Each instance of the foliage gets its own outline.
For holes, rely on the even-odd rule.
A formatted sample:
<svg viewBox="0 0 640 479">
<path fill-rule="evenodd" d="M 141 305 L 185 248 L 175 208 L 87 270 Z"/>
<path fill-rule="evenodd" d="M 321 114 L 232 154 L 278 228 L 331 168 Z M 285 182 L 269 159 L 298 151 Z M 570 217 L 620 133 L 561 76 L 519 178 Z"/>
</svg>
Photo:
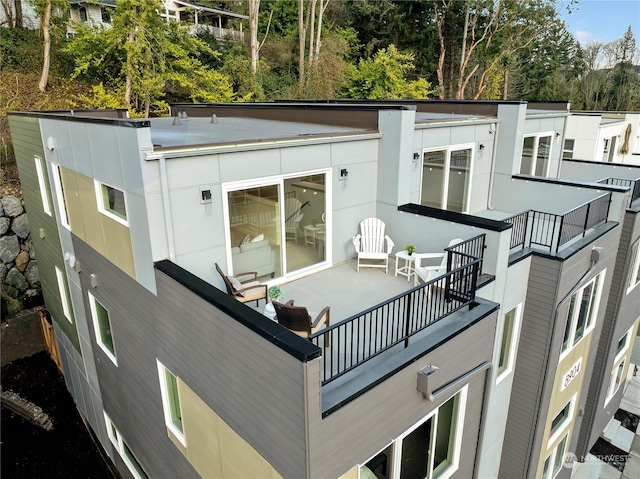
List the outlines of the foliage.
<svg viewBox="0 0 640 479">
<path fill-rule="evenodd" d="M 413 55 L 400 53 L 392 44 L 388 49 L 380 49 L 372 59 L 361 59 L 356 67 L 351 65 L 347 68 L 346 79 L 341 92 L 341 97 L 377 99 L 427 98 L 435 92 L 424 78 L 410 81 L 407 77 L 410 72 L 414 70 Z"/>
<path fill-rule="evenodd" d="M 281 297 L 282 295 L 282 290 L 280 286 L 276 285 L 269 287 L 268 294 L 271 299 L 277 299 Z"/>
<path fill-rule="evenodd" d="M 410 255 L 416 251 L 416 248 L 414 244 L 407 244 L 405 247 L 405 251 Z"/>
</svg>

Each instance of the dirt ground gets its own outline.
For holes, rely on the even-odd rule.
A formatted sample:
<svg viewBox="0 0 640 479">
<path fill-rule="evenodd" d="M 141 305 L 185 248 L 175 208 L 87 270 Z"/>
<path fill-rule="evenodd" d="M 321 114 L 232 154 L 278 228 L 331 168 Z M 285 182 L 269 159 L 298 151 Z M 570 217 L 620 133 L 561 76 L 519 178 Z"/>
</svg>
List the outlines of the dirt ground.
<svg viewBox="0 0 640 479">
<path fill-rule="evenodd" d="M 0 378 L 2 390 L 11 390 L 40 407 L 52 420 L 54 428 L 49 432 L 36 426 L 3 407 L 1 413 L 1 434 L 0 443 L 2 459 L 0 463 L 0 476 L 4 479 L 20 478 L 111 479 L 117 476 L 101 448 L 86 427 L 65 384 L 64 378 L 44 348 L 37 313 L 32 313 L 5 321 L 0 331 L 1 341 L 0 357 L 2 365 Z"/>
</svg>

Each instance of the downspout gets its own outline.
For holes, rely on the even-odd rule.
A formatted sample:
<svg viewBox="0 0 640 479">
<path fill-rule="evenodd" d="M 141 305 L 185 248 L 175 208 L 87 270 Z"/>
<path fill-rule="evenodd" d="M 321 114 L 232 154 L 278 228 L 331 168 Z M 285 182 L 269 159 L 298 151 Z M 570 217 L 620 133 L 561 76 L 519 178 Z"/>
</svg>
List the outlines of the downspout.
<svg viewBox="0 0 640 479">
<path fill-rule="evenodd" d="M 172 218 L 171 215 L 168 182 L 166 172 L 166 162 L 164 156 L 159 156 L 159 168 L 161 184 L 162 198 L 165 221 L 167 246 L 168 247 L 169 259 L 173 262 L 175 262 L 175 248 L 173 236 Z"/>
<path fill-rule="evenodd" d="M 479 460 L 479 456 L 483 449 L 483 444 L 485 435 L 486 421 L 486 417 L 485 408 L 487 404 L 488 391 L 491 375 L 488 371 L 485 375 L 482 403 L 481 412 L 480 424 L 476 449 L 476 455 L 473 468 L 472 478 L 477 478 L 477 469 Z M 489 362 L 489 369 L 493 365 Z"/>
<path fill-rule="evenodd" d="M 494 135 L 490 172 L 488 191 L 487 210 L 494 210 L 492 203 L 492 194 L 494 181 L 495 169 L 495 162 L 497 139 L 497 127 L 496 123 L 491 123 L 490 130 Z"/>
<path fill-rule="evenodd" d="M 591 263 L 590 267 L 582 276 L 573 287 L 560 301 L 555 308 L 553 316 L 553 323 L 551 333 L 551 340 L 555 337 L 558 322 L 557 320 L 560 307 L 582 286 L 583 282 L 595 269 L 599 261 L 602 248 L 593 246 L 591 256 Z M 547 346 L 546 356 L 547 360 L 545 364 L 543 377 L 547 377 L 547 374 L 549 366 L 549 360 L 551 352 L 552 342 L 550 339 Z M 528 455 L 530 459 L 533 449 L 533 440 L 530 440 Z M 543 389 L 539 397 L 542 398 L 548 387 L 544 386 L 548 383 L 545 380 L 545 385 L 543 385 Z M 531 464 L 530 460 L 527 466 L 525 477 L 528 477 Z M 539 417 L 540 405 L 540 400 L 536 408 L 536 413 L 535 417 Z M 536 431 L 538 422 L 536 422 L 536 426 L 533 431 L 532 438 Z"/>
</svg>

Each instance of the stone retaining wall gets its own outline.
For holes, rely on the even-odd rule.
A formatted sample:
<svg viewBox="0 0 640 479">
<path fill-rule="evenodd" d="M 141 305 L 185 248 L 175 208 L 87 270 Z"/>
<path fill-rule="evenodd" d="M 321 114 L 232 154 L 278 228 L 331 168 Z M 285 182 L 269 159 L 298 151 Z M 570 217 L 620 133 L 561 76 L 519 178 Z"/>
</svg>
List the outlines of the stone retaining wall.
<svg viewBox="0 0 640 479">
<path fill-rule="evenodd" d="M 0 198 L 0 278 L 2 282 L 2 292 L 14 299 L 22 300 L 31 297 L 40 295 L 40 281 L 37 263 L 30 236 L 28 221 L 23 202 L 15 196 L 9 195 Z"/>
</svg>

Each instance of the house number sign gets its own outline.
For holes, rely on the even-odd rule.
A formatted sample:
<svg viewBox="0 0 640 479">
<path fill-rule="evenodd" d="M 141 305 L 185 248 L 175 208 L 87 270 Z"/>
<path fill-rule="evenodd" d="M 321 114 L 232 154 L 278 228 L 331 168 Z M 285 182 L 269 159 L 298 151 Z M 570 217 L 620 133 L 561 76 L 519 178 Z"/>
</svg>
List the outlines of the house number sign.
<svg viewBox="0 0 640 479">
<path fill-rule="evenodd" d="M 565 389 L 579 373 L 581 369 L 582 362 L 582 358 L 579 358 L 578 360 L 569 370 L 563 377 L 561 387 L 561 391 Z"/>
</svg>

